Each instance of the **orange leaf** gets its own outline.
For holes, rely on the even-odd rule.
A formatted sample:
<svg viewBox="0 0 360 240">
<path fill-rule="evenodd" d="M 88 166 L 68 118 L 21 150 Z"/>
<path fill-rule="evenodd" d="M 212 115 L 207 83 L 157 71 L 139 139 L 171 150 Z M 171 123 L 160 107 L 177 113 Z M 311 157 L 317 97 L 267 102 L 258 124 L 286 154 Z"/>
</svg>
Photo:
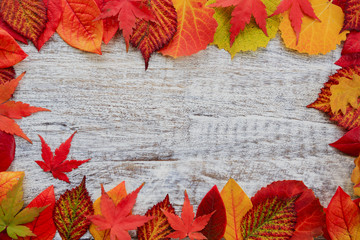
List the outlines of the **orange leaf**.
<svg viewBox="0 0 360 240">
<path fill-rule="evenodd" d="M 46 9 L 43 0 L 2 0 L 0 5 L 0 9 L 2 16 L 3 20 L 8 24 L 16 31 L 30 40 L 35 43 L 45 28 L 45 25 L 47 20 Z"/>
<path fill-rule="evenodd" d="M 92 21 L 100 14 L 100 10 L 94 0 L 61 0 L 63 8 L 63 14 L 56 32 L 62 37 L 62 39 L 70 45 L 81 50 L 96 53 L 101 55 L 101 42 L 103 34 L 103 25 L 101 21 Z"/>
<path fill-rule="evenodd" d="M 119 204 L 119 202 L 127 196 L 127 194 L 125 186 L 125 182 L 123 181 L 118 185 L 114 188 L 107 192 L 108 196 L 111 198 L 115 205 Z M 96 240 L 110 240 L 110 238 L 109 231 L 99 231 L 95 225 L 91 224 L 89 230 L 91 234 L 95 239 Z M 100 197 L 94 202 L 93 206 L 94 210 L 94 215 L 101 215 L 101 211 L 100 206 L 101 197 Z"/>
<path fill-rule="evenodd" d="M 176 58 L 180 56 L 188 56 L 203 50 L 213 41 L 217 26 L 218 25 L 216 21 L 213 17 L 215 10 L 205 6 L 207 0 L 191 0 L 187 1 L 179 0 L 173 0 L 174 5 L 177 12 L 177 20 L 178 22 L 177 31 L 174 37 L 168 45 L 159 51 L 164 55 L 168 55 Z"/>
<path fill-rule="evenodd" d="M 0 84 L 2 84 L 15 78 L 16 76 L 15 71 L 13 67 L 8 67 L 10 68 L 1 68 L 0 71 Z"/>
<path fill-rule="evenodd" d="M 226 210 L 227 222 L 227 226 L 225 232 L 224 238 L 227 240 L 243 240 L 242 235 L 240 227 L 241 221 L 244 216 L 253 206 L 251 201 L 246 194 L 236 182 L 234 179 L 229 179 L 229 180 L 222 190 L 221 192 L 221 196 L 223 200 Z"/>
<path fill-rule="evenodd" d="M 103 24 L 104 31 L 102 41 L 106 44 L 110 43 L 109 42 L 114 36 L 118 30 L 119 28 L 119 22 L 118 22 L 116 17 L 110 17 L 102 20 Z M 112 1 L 110 0 L 95 0 L 100 10 L 102 9 L 107 2 Z"/>
<path fill-rule="evenodd" d="M 13 66 L 27 57 L 27 55 L 20 47 L 16 42 L 13 37 L 10 36 L 6 31 L 1 28 L 0 29 L 0 68 L 7 68 Z"/>
<path fill-rule="evenodd" d="M 354 193 L 358 196 L 360 196 L 360 164 L 360 157 L 357 157 L 354 161 L 355 165 L 355 169 L 354 167 L 351 177 L 351 181 L 355 184 L 354 189 Z"/>
<path fill-rule="evenodd" d="M 24 172 L 0 172 L 0 203 L 6 196 L 7 192 L 13 188 L 13 186 L 17 184 L 19 180 L 23 178 L 25 176 Z"/>
</svg>

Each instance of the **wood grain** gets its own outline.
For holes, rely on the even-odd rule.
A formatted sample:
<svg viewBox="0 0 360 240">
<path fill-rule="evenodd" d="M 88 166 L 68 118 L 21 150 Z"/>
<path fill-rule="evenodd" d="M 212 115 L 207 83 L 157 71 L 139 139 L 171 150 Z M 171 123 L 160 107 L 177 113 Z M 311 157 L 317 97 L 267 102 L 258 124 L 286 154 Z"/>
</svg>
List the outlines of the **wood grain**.
<svg viewBox="0 0 360 240">
<path fill-rule="evenodd" d="M 305 106 L 314 101 L 327 76 L 335 72 L 336 67 L 333 63 L 340 57 L 340 49 L 323 56 L 310 56 L 286 50 L 279 38 L 272 40 L 267 48 L 256 52 L 240 53 L 232 61 L 228 53 L 213 46 L 193 56 L 175 59 L 155 54 L 151 57 L 148 71 L 144 71 L 144 64 L 140 53 L 133 49 L 126 53 L 124 41 L 119 36 L 103 48 L 103 56 L 82 52 L 69 46 L 57 35 L 38 53 L 33 45 L 20 45 L 30 57 L 16 66 L 17 74 L 27 71 L 13 98 L 53 111 L 35 114 L 18 122 L 24 131 L 33 141 L 33 145 L 17 137 L 16 159 L 10 170 L 15 171 L 25 171 L 25 199 L 27 203 L 49 185 L 54 184 L 57 198 L 67 189 L 79 184 L 83 176 L 87 176 L 87 187 L 94 201 L 100 194 L 100 183 L 104 183 L 107 190 L 125 180 L 130 191 L 142 183 L 147 182 L 139 196 L 135 211 L 141 214 L 169 193 L 171 200 L 179 211 L 183 200 L 183 191 L 187 190 L 192 203 L 196 205 L 215 183 L 221 189 L 230 177 L 236 180 L 250 197 L 259 189 L 275 180 L 290 179 L 303 180 L 315 193 L 326 207 L 337 187 L 342 186 L 346 192 L 353 193 L 350 177 L 353 166 L 353 158 L 344 155 L 327 145 L 343 135 L 344 131 L 328 120 L 326 115 Z M 34 161 L 41 159 L 41 146 L 37 134 L 42 135 L 53 150 L 69 137 L 76 129 L 78 133 L 74 139 L 69 158 L 78 159 L 93 159 L 68 175 L 72 184 L 53 179 L 49 173 L 44 173 Z"/>
</svg>

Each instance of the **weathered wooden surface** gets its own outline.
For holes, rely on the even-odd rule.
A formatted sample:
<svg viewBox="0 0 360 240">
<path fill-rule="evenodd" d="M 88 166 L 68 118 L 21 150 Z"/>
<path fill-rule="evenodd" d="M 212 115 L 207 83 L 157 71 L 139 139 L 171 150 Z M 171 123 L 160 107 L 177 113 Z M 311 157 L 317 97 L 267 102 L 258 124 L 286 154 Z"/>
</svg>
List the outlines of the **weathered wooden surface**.
<svg viewBox="0 0 360 240">
<path fill-rule="evenodd" d="M 49 185 L 54 184 L 57 197 L 67 189 L 79 184 L 83 176 L 87 175 L 87 187 L 94 201 L 100 194 L 100 182 L 108 189 L 125 180 L 130 191 L 143 182 L 147 182 L 139 196 L 136 211 L 142 213 L 169 193 L 178 211 L 183 201 L 183 191 L 188 190 L 191 202 L 197 205 L 208 190 L 215 184 L 221 189 L 230 177 L 236 180 L 250 197 L 259 189 L 275 180 L 290 179 L 302 180 L 309 186 L 326 207 L 337 186 L 341 186 L 349 193 L 353 193 L 350 178 L 354 159 L 338 152 L 327 145 L 342 136 L 343 130 L 328 120 L 326 115 L 305 106 L 315 100 L 328 75 L 336 71 L 334 63 L 340 55 L 340 49 L 323 56 L 309 56 L 286 50 L 279 38 L 272 40 L 267 49 L 249 53 L 240 53 L 232 61 L 228 53 L 213 46 L 193 56 L 173 59 L 155 53 L 151 59 L 148 71 L 144 71 L 144 64 L 140 53 L 132 49 L 126 54 L 124 41 L 119 37 L 103 48 L 103 56 L 82 52 L 69 46 L 57 35 L 38 53 L 32 45 L 22 47 L 29 54 L 28 58 L 16 66 L 17 74 L 27 70 L 14 98 L 41 107 L 50 108 L 52 112 L 39 113 L 18 122 L 34 143 L 30 144 L 18 137 L 16 159 L 10 170 L 26 172 L 25 199 L 27 203 Z M 41 160 L 41 147 L 37 134 L 42 135 L 53 150 L 76 130 L 77 132 L 69 157 L 77 159 L 93 159 L 68 175 L 72 185 L 52 178 L 50 174 L 42 171 L 33 160 Z"/>
</svg>

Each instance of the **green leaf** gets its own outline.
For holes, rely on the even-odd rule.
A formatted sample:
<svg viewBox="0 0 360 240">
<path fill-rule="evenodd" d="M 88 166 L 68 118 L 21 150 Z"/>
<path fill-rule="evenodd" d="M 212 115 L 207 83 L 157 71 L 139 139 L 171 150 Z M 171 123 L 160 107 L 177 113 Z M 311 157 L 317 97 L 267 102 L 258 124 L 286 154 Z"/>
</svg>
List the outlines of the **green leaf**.
<svg viewBox="0 0 360 240">
<path fill-rule="evenodd" d="M 36 235 L 32 233 L 32 232 L 28 227 L 24 226 L 17 226 L 11 225 L 7 227 L 7 233 L 10 238 L 17 239 L 17 237 L 35 236 L 37 236 Z"/>
<path fill-rule="evenodd" d="M 79 186 L 71 190 L 72 191 L 67 190 L 64 194 L 60 196 L 59 200 L 56 202 L 54 210 L 54 219 L 55 225 L 60 234 L 62 239 L 69 240 L 78 240 L 86 233 L 91 223 L 87 220 L 87 216 L 93 215 L 94 213 L 93 205 L 88 192 L 86 188 L 85 183 L 86 178 L 84 176 L 83 180 Z"/>
</svg>

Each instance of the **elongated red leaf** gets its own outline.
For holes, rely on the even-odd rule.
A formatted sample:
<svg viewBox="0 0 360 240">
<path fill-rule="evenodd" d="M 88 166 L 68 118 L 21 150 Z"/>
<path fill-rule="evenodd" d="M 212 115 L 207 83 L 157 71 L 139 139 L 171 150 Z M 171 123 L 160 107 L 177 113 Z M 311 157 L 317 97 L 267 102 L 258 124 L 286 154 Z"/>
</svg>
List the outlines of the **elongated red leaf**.
<svg viewBox="0 0 360 240">
<path fill-rule="evenodd" d="M 205 196 L 202 200 L 197 209 L 196 218 L 205 215 L 210 214 L 214 212 L 205 228 L 200 232 L 209 240 L 220 240 L 224 236 L 227 223 L 225 206 L 220 194 L 216 185 L 205 195 Z"/>
<path fill-rule="evenodd" d="M 335 142 L 330 144 L 329 145 L 345 153 L 355 157 L 359 156 L 360 152 L 360 127 L 356 127 L 345 134 L 345 135 Z"/>
<path fill-rule="evenodd" d="M 46 13 L 46 8 L 42 0 L 2 0 L 0 3 L 0 10 L 3 20 L 10 26 L 19 33 L 29 39 L 35 43 L 40 35 L 43 31 L 47 20 Z"/>
<path fill-rule="evenodd" d="M 102 20 L 103 22 L 104 32 L 103 37 L 102 39 L 105 44 L 108 44 L 109 42 L 114 36 L 118 30 L 119 28 L 119 22 L 118 22 L 116 17 L 110 17 Z M 95 0 L 100 10 L 103 9 L 103 8 L 107 2 L 112 1 L 110 0 Z"/>
<path fill-rule="evenodd" d="M 50 186 L 41 193 L 34 199 L 30 203 L 26 208 L 30 208 L 37 207 L 37 208 L 46 207 L 34 221 L 24 225 L 27 227 L 37 236 L 35 237 L 19 238 L 25 240 L 52 240 L 54 237 L 56 232 L 56 228 L 54 224 L 53 217 L 53 212 L 55 204 L 54 186 Z"/>
<path fill-rule="evenodd" d="M 8 134 L 2 131 L 0 131 L 0 172 L 2 171 L 6 171 L 9 167 L 14 159 L 15 155 L 16 144 L 14 138 L 14 136 L 10 134 Z"/>
<path fill-rule="evenodd" d="M 6 31 L 0 28 L 0 68 L 7 68 L 13 66 L 27 57 L 27 55 L 20 47 L 16 42 L 13 37 L 9 35 Z"/>
<path fill-rule="evenodd" d="M 175 214 L 175 211 L 171 204 L 169 200 L 169 196 L 167 194 L 165 198 L 162 202 L 158 203 L 146 212 L 145 216 L 150 216 L 154 218 L 146 223 L 137 230 L 137 236 L 139 240 L 167 240 L 170 239 L 165 237 L 173 231 L 166 217 L 162 211 L 162 209 L 168 212 Z"/>
<path fill-rule="evenodd" d="M 142 20 L 137 20 L 136 27 L 131 37 L 130 42 L 132 46 L 138 48 L 140 50 L 145 61 L 145 69 L 147 69 L 150 57 L 152 53 L 162 48 L 168 44 L 173 37 L 176 32 L 177 24 L 177 15 L 175 9 L 171 0 L 151 0 L 151 10 L 155 18 L 155 22 Z M 143 0 L 144 3 L 147 4 L 147 0 Z"/>
<path fill-rule="evenodd" d="M 87 217 L 94 214 L 94 211 L 91 199 L 85 185 L 86 178 L 84 177 L 80 185 L 70 191 L 68 190 L 60 196 L 59 200 L 56 202 L 54 212 L 54 219 L 55 225 L 60 234 L 63 239 L 68 240 L 77 240 L 81 238 L 87 231 L 90 225 L 90 222 Z"/>
<path fill-rule="evenodd" d="M 23 36 L 14 30 L 2 19 L 1 14 L 0 15 L 0 28 L 4 29 L 6 31 L 16 40 L 21 42 L 25 44 L 28 44 L 27 39 Z"/>
<path fill-rule="evenodd" d="M 10 68 L 1 68 L 0 71 L 0 84 L 2 84 L 11 80 L 15 78 L 16 76 L 16 75 L 15 71 L 13 67 L 8 67 Z"/>
</svg>

